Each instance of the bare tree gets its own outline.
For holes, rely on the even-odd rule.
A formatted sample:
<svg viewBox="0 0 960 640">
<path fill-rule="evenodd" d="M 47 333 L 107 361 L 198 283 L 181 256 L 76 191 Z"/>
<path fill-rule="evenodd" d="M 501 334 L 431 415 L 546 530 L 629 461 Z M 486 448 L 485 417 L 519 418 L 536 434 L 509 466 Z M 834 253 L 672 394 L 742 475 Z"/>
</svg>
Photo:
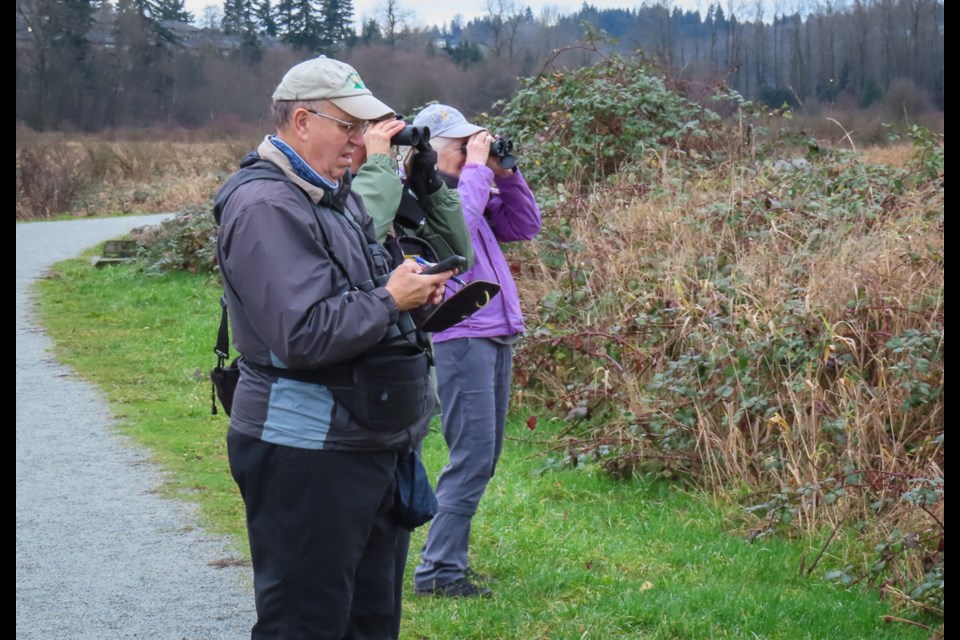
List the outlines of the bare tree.
<svg viewBox="0 0 960 640">
<path fill-rule="evenodd" d="M 783 87 L 782 82 L 781 67 L 783 58 L 781 54 L 783 41 L 782 34 L 783 30 L 782 21 L 784 17 L 783 0 L 774 0 L 773 13 L 774 17 L 773 22 L 773 85 L 776 87 Z"/>
<path fill-rule="evenodd" d="M 374 13 L 379 17 L 384 39 L 391 48 L 395 49 L 397 43 L 401 36 L 409 27 L 409 23 L 413 17 L 413 12 L 400 7 L 398 0 L 385 0 L 378 7 Z"/>
<path fill-rule="evenodd" d="M 535 34 L 534 44 L 531 48 L 536 59 L 543 59 L 549 55 L 558 45 L 556 36 L 557 26 L 560 17 L 559 10 L 556 6 L 546 5 L 540 9 L 540 14 L 538 20 L 538 28 Z"/>
<path fill-rule="evenodd" d="M 671 16 L 673 5 L 672 0 L 662 0 L 648 9 L 654 13 L 656 29 L 656 54 L 661 63 L 667 65 L 673 65 L 673 52 L 674 36 L 672 26 Z"/>
<path fill-rule="evenodd" d="M 505 52 L 508 60 L 512 61 L 514 56 L 516 39 L 523 17 L 523 12 L 518 10 L 513 0 L 485 0 L 486 19 L 492 32 L 492 43 L 487 45 L 495 57 L 502 58 Z"/>
<path fill-rule="evenodd" d="M 767 59 L 766 51 L 764 15 L 765 4 L 765 0 L 756 0 L 754 7 L 754 63 L 755 67 L 754 72 L 758 90 L 767 84 L 765 63 Z"/>
<path fill-rule="evenodd" d="M 855 54 L 855 64 L 851 65 L 853 76 L 853 81 L 857 87 L 863 88 L 869 75 L 868 62 L 869 27 L 867 8 L 864 0 L 855 0 L 853 11 L 853 33 L 849 35 L 853 40 L 852 44 Z"/>
<path fill-rule="evenodd" d="M 743 44 L 743 34 L 744 24 L 742 18 L 745 12 L 744 8 L 745 0 L 728 0 L 727 7 L 728 26 L 726 44 L 726 60 L 731 73 L 733 85 L 740 91 L 746 93 L 750 85 L 744 85 L 744 80 L 749 74 L 744 58 L 746 54 L 746 50 Z"/>
<path fill-rule="evenodd" d="M 839 82 L 836 51 L 835 30 L 838 17 L 834 10 L 834 2 L 830 0 L 825 0 L 824 5 L 820 7 L 816 17 L 819 60 L 819 67 L 817 85 L 819 97 L 832 101 L 840 88 Z M 808 39 L 811 26 L 812 18 L 808 18 Z"/>
<path fill-rule="evenodd" d="M 223 13 L 222 8 L 212 4 L 208 4 L 202 8 L 199 26 L 208 29 L 218 29 L 222 23 L 223 17 Z"/>
</svg>

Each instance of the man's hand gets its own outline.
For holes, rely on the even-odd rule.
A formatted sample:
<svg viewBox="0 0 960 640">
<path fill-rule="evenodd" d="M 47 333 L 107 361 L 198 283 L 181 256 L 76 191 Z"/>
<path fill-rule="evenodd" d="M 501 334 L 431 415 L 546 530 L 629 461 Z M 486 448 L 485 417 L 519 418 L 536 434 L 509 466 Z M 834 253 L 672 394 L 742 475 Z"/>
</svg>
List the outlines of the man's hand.
<svg viewBox="0 0 960 640">
<path fill-rule="evenodd" d="M 390 155 L 390 140 L 404 128 L 405 124 L 402 120 L 390 119 L 372 123 L 364 135 L 364 141 L 368 157 L 376 153 L 381 153 L 386 155 Z"/>
<path fill-rule="evenodd" d="M 445 282 L 454 274 L 455 270 L 433 275 L 420 275 L 423 268 L 411 260 L 406 260 L 397 267 L 391 275 L 385 287 L 391 295 L 400 311 L 406 311 L 417 308 L 426 304 L 439 304 L 443 299 Z"/>
</svg>

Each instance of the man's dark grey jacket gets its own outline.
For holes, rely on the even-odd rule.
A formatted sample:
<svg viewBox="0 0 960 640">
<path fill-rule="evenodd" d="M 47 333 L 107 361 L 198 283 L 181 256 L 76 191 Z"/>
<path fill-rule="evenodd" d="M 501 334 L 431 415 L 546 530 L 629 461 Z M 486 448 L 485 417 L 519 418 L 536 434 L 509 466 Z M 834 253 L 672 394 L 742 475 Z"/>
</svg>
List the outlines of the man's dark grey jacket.
<svg viewBox="0 0 960 640">
<path fill-rule="evenodd" d="M 316 369 L 343 363 L 375 347 L 399 316 L 394 300 L 383 287 L 361 292 L 353 287 L 373 278 L 366 238 L 374 238 L 374 226 L 359 197 L 341 192 L 347 216 L 332 205 L 330 195 L 295 175 L 287 158 L 266 139 L 257 150 L 261 157 L 280 168 L 288 180 L 254 180 L 238 187 L 225 202 L 218 200 L 221 216 L 218 256 L 224 281 L 234 345 L 248 362 L 285 369 Z M 324 385 L 274 375 L 242 365 L 231 417 L 231 429 L 276 444 L 308 449 L 367 450 L 408 447 L 426 434 L 431 410 L 415 425 L 395 431 L 367 430 L 351 418 Z"/>
</svg>

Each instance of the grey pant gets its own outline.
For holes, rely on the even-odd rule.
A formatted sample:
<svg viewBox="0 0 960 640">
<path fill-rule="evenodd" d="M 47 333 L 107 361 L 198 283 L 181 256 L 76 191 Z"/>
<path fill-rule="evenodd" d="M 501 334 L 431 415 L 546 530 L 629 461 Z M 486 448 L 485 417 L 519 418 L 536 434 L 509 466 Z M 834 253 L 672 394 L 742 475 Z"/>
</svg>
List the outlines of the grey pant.
<svg viewBox="0 0 960 640">
<path fill-rule="evenodd" d="M 443 434 L 450 453 L 449 461 L 442 471 L 436 487 L 439 510 L 431 525 L 414 578 L 415 590 L 428 590 L 461 578 L 468 565 L 468 550 L 471 522 L 502 451 L 505 423 L 509 400 L 512 358 L 512 345 L 485 338 L 463 338 L 438 343 L 434 346 L 442 420 Z"/>
</svg>

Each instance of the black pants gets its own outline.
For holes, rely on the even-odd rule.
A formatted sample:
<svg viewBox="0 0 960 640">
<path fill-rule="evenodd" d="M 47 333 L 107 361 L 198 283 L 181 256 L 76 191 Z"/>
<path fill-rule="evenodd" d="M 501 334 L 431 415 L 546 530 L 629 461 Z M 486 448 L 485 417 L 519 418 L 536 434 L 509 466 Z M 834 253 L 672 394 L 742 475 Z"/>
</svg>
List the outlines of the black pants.
<svg viewBox="0 0 960 640">
<path fill-rule="evenodd" d="M 390 513 L 393 505 L 396 451 L 342 452 L 310 450 L 271 444 L 230 430 L 227 438 L 231 472 L 240 489 L 246 508 L 258 619 L 252 631 L 253 640 L 276 638 L 285 640 L 316 639 L 383 640 L 391 635 L 393 624 L 397 527 Z"/>
</svg>

